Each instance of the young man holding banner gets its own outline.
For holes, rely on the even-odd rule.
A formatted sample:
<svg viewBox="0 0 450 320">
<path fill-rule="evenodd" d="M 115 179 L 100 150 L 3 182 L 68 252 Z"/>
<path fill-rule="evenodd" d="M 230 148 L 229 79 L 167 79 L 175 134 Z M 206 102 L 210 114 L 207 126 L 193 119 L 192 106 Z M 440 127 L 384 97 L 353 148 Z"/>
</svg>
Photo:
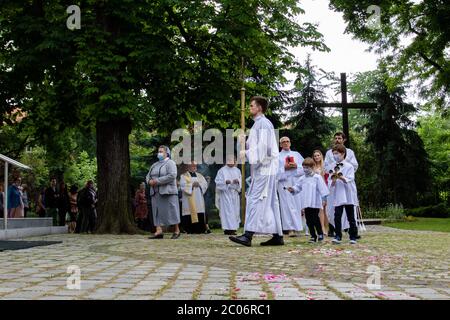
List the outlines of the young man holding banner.
<svg viewBox="0 0 450 320">
<path fill-rule="evenodd" d="M 247 246 L 251 246 L 252 237 L 255 233 L 268 234 L 273 234 L 272 238 L 260 245 L 284 245 L 278 197 L 277 192 L 277 175 L 279 164 L 279 156 L 278 145 L 273 125 L 264 115 L 268 106 L 268 101 L 262 97 L 257 96 L 250 99 L 250 112 L 254 120 L 254 124 L 251 129 L 246 144 L 246 150 L 241 150 L 241 157 L 245 156 L 250 163 L 251 173 L 251 183 L 247 195 L 244 234 L 238 237 L 230 236 L 230 240 L 236 243 Z"/>
</svg>

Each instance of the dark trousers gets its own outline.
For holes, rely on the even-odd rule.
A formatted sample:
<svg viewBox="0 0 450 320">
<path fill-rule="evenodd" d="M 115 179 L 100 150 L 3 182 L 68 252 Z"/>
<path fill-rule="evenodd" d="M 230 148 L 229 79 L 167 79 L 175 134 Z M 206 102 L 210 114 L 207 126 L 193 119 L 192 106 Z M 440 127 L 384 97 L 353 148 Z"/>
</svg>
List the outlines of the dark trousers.
<svg viewBox="0 0 450 320">
<path fill-rule="evenodd" d="M 46 213 L 46 217 L 52 217 L 53 221 L 53 226 L 57 226 L 57 222 L 58 210 L 57 208 L 47 208 Z"/>
<path fill-rule="evenodd" d="M 349 234 L 350 240 L 356 240 L 357 233 L 357 229 L 356 222 L 354 214 L 354 206 L 352 205 L 341 205 L 343 206 L 339 206 L 335 207 L 335 232 L 336 236 L 340 239 L 342 239 L 342 223 L 341 225 L 342 216 L 344 208 L 345 208 L 347 219 L 349 222 L 350 227 L 349 230 Z"/>
<path fill-rule="evenodd" d="M 67 211 L 62 208 L 59 208 L 58 211 L 58 220 L 59 226 L 65 226 L 66 220 L 65 222 L 66 218 Z"/>
<path fill-rule="evenodd" d="M 306 223 L 308 227 L 311 237 L 316 239 L 318 234 L 319 235 L 323 235 L 323 231 L 321 225 L 319 215 L 320 209 L 316 208 L 305 208 L 305 213 Z"/>
<path fill-rule="evenodd" d="M 205 213 L 198 213 L 198 222 L 196 223 L 192 223 L 191 220 L 191 216 L 189 215 L 182 216 L 181 221 L 181 225 L 183 230 L 190 234 L 200 234 L 205 233 L 206 230 L 207 216 Z"/>
<path fill-rule="evenodd" d="M 76 233 L 81 233 L 94 232 L 96 223 L 96 212 L 95 208 L 83 207 L 81 207 L 78 214 L 78 218 L 76 228 Z"/>
</svg>

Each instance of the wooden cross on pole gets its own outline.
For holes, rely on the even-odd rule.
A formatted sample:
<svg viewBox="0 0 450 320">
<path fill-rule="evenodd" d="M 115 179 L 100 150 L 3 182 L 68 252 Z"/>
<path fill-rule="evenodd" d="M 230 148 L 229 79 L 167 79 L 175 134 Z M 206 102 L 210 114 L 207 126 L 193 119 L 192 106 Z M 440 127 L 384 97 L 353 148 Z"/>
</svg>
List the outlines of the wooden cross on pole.
<svg viewBox="0 0 450 320">
<path fill-rule="evenodd" d="M 342 112 L 343 132 L 346 136 L 346 144 L 345 142 L 346 147 L 350 147 L 349 125 L 348 116 L 348 109 L 374 109 L 377 107 L 377 103 L 347 103 L 347 88 L 346 73 L 340 73 L 341 83 L 341 103 L 331 103 L 315 104 L 319 107 L 328 108 L 341 108 Z"/>
</svg>

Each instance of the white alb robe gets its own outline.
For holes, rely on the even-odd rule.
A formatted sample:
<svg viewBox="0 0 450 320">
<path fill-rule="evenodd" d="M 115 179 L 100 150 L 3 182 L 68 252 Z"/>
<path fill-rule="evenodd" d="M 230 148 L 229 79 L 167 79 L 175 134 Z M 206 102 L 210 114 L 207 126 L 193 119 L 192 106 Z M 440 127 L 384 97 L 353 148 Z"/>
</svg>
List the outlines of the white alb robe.
<svg viewBox="0 0 450 320">
<path fill-rule="evenodd" d="M 267 234 L 274 234 L 283 235 L 278 197 L 276 190 L 278 169 L 279 165 L 279 156 L 278 145 L 273 125 L 263 114 L 255 118 L 246 143 L 246 157 L 250 163 L 251 179 L 251 183 L 247 194 L 247 198 L 245 226 L 245 231 Z"/>
<path fill-rule="evenodd" d="M 355 206 L 354 210 L 355 216 L 355 221 L 357 220 L 356 207 L 358 204 L 355 179 L 355 171 L 353 165 L 348 162 L 344 159 L 343 165 L 339 170 L 343 175 L 347 182 L 345 183 L 339 179 L 336 182 L 335 186 L 331 186 L 332 182 L 331 173 L 328 179 L 328 184 L 330 192 L 327 203 L 327 213 L 329 222 L 334 226 L 335 226 L 334 216 L 335 212 L 335 207 L 343 205 L 351 205 Z M 342 225 L 342 229 L 349 229 L 349 223 L 344 209 L 341 221 Z M 331 166 L 334 172 L 334 168 L 336 165 L 335 161 Z"/>
<path fill-rule="evenodd" d="M 329 195 L 329 190 L 322 176 L 316 173 L 312 174 L 314 175 L 308 176 L 304 175 L 300 177 L 297 183 L 293 188 L 294 190 L 294 194 L 301 194 L 301 209 L 310 208 L 323 209 L 323 198 Z"/>
<path fill-rule="evenodd" d="M 292 194 L 286 189 L 289 187 L 293 187 L 298 179 L 303 175 L 302 163 L 304 159 L 299 152 L 289 150 L 289 151 L 282 150 L 279 154 L 278 188 L 278 192 L 280 203 L 280 207 L 282 226 L 283 230 L 292 230 L 299 231 L 303 230 L 303 227 L 301 213 L 301 203 L 300 194 Z M 297 169 L 289 170 L 285 170 L 286 157 L 293 156 L 294 160 L 297 165 Z"/>
<path fill-rule="evenodd" d="M 219 170 L 215 179 L 216 189 L 216 196 L 215 200 L 216 206 L 219 210 L 219 214 L 223 231 L 224 230 L 236 230 L 239 228 L 240 220 L 240 197 L 239 193 L 241 190 L 241 171 L 236 167 L 230 167 L 226 165 Z M 236 178 L 240 183 L 232 183 Z M 231 184 L 226 184 L 226 180 L 230 180 Z"/>
<path fill-rule="evenodd" d="M 196 213 L 205 213 L 205 207 L 204 194 L 207 192 L 208 184 L 204 176 L 197 172 L 196 173 L 196 177 L 191 177 L 189 182 L 187 175 L 191 176 L 189 172 L 188 172 L 180 176 L 180 187 L 182 191 L 182 215 L 184 216 L 191 215 L 191 209 L 190 211 L 189 201 L 188 197 L 192 195 L 194 198 L 196 210 Z M 193 187 L 193 182 L 198 182 L 200 185 L 200 187 Z"/>
</svg>

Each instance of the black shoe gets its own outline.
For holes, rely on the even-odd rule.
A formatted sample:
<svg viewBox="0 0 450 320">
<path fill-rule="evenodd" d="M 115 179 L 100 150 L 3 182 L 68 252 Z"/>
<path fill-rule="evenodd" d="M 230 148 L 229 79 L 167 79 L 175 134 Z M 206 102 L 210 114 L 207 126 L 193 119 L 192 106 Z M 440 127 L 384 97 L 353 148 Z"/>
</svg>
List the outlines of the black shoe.
<svg viewBox="0 0 450 320">
<path fill-rule="evenodd" d="M 230 230 L 229 233 L 229 235 L 237 235 L 236 231 L 232 230 Z"/>
<path fill-rule="evenodd" d="M 362 236 L 358 235 L 357 234 L 356 239 L 361 239 L 361 237 Z"/>
<path fill-rule="evenodd" d="M 231 236 L 229 238 L 230 240 L 236 243 L 249 247 L 251 246 L 251 239 L 248 238 L 244 235 L 242 235 L 237 237 Z"/>
<path fill-rule="evenodd" d="M 260 243 L 261 246 L 275 246 L 284 245 L 284 242 L 283 237 L 279 236 L 277 237 L 272 237 L 270 240 Z"/>
<path fill-rule="evenodd" d="M 210 234 L 213 232 L 209 229 L 208 228 L 205 232 L 205 234 Z"/>
<path fill-rule="evenodd" d="M 162 233 L 149 237 L 149 239 L 163 239 L 164 235 L 165 234 Z"/>
<path fill-rule="evenodd" d="M 319 235 L 317 240 L 319 241 L 317 242 L 322 242 L 324 239 L 324 235 Z"/>
<path fill-rule="evenodd" d="M 173 233 L 171 239 L 178 239 L 180 237 L 180 233 Z"/>
<path fill-rule="evenodd" d="M 317 242 L 317 238 L 311 237 L 309 241 L 309 243 L 316 243 Z"/>
</svg>

